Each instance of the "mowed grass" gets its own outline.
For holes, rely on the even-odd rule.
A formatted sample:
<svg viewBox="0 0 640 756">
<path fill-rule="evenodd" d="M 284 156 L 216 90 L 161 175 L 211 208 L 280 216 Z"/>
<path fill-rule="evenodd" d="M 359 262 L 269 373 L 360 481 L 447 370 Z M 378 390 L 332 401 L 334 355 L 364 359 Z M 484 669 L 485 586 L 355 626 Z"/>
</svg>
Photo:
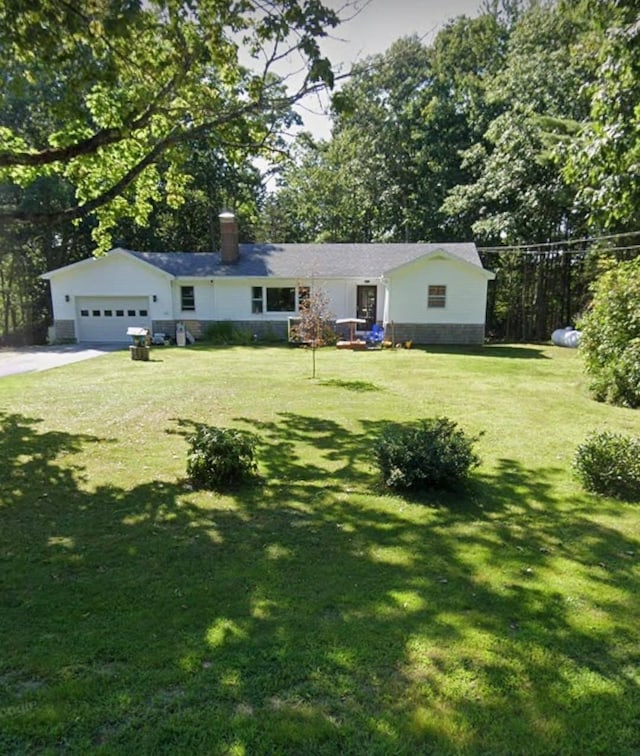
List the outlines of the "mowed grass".
<svg viewBox="0 0 640 756">
<path fill-rule="evenodd" d="M 584 494 L 570 473 L 575 447 L 595 428 L 640 435 L 640 412 L 596 404 L 588 396 L 579 353 L 548 346 L 494 346 L 476 350 L 438 349 L 360 353 L 323 349 L 317 355 L 318 378 L 312 380 L 310 353 L 288 347 L 153 349 L 151 363 L 133 362 L 125 351 L 42 373 L 0 378 L 0 753 L 404 754 L 429 753 L 549 754 L 631 754 L 640 752 L 640 506 Z M 391 495 L 382 488 L 372 465 L 371 444 L 385 422 L 445 415 L 472 434 L 485 431 L 477 447 L 483 461 L 465 490 L 420 498 Z M 200 422 L 252 430 L 259 435 L 259 481 L 225 495 L 190 490 L 184 479 L 188 434 Z"/>
</svg>

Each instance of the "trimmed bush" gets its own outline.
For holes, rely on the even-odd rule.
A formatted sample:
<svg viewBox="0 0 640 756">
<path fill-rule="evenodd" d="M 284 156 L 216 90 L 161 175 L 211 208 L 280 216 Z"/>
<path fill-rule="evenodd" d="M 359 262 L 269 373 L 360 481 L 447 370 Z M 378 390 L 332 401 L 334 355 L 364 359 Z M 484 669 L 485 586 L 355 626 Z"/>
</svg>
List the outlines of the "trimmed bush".
<svg viewBox="0 0 640 756">
<path fill-rule="evenodd" d="M 238 430 L 202 425 L 189 440 L 190 446 L 187 458 L 187 474 L 190 481 L 195 487 L 216 490 L 232 487 L 255 474 L 257 467 L 255 460 L 255 452 L 257 437 L 253 434 Z"/>
<path fill-rule="evenodd" d="M 594 432 L 577 449 L 574 461 L 574 470 L 586 490 L 605 495 L 628 500 L 640 500 L 640 439 L 610 432 Z"/>
<path fill-rule="evenodd" d="M 473 446 L 479 437 L 469 437 L 450 419 L 441 417 L 421 420 L 403 425 L 391 424 L 384 430 L 374 446 L 375 461 L 387 486 L 396 489 L 433 489 L 454 487 L 467 477 L 471 469 L 479 465 L 480 460 L 473 450 Z"/>
</svg>

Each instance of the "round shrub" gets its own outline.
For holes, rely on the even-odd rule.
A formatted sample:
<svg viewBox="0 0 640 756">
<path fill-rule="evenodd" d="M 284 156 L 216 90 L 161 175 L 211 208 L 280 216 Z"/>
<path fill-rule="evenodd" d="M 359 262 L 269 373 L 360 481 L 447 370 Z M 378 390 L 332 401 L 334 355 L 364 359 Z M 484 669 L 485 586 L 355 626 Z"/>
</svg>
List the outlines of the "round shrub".
<svg viewBox="0 0 640 756">
<path fill-rule="evenodd" d="M 227 488 L 236 485 L 256 472 L 255 452 L 257 436 L 243 431 L 202 425 L 189 439 L 190 446 L 187 457 L 187 474 L 190 481 L 195 487 L 214 490 Z"/>
<path fill-rule="evenodd" d="M 640 439 L 611 432 L 593 432 L 577 449 L 574 461 L 574 470 L 586 490 L 605 495 L 630 500 L 640 500 Z"/>
<path fill-rule="evenodd" d="M 386 485 L 391 488 L 402 489 L 428 489 L 453 487 L 467 477 L 470 470 L 480 464 L 480 460 L 473 450 L 473 445 L 479 438 L 467 436 L 454 421 L 444 417 L 419 420 L 405 425 L 393 424 L 384 429 L 381 435 L 374 445 L 374 458 Z"/>
</svg>

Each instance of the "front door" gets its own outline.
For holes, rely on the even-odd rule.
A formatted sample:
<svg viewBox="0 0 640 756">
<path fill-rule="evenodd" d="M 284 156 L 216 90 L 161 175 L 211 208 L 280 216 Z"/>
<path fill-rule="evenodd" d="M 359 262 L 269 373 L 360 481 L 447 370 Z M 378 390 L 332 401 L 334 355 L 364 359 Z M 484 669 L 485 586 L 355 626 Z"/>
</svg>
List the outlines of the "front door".
<svg viewBox="0 0 640 756">
<path fill-rule="evenodd" d="M 377 287 L 374 285 L 361 285 L 357 287 L 357 308 L 356 317 L 366 319 L 366 325 L 362 326 L 362 330 L 370 330 L 377 319 Z"/>
</svg>

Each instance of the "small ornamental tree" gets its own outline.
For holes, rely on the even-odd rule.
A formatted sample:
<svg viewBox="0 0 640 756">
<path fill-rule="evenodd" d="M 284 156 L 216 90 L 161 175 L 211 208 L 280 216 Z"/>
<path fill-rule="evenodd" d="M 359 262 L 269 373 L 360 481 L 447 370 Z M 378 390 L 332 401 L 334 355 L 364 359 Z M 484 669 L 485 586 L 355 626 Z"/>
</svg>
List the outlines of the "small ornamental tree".
<svg viewBox="0 0 640 756">
<path fill-rule="evenodd" d="M 584 359 L 585 368 L 591 379 L 590 387 L 597 400 L 635 408 L 640 406 L 640 256 L 633 260 L 616 264 L 597 279 L 592 288 L 593 298 L 589 309 L 578 325 L 582 332 L 580 348 Z"/>
<path fill-rule="evenodd" d="M 306 290 L 300 301 L 298 322 L 292 330 L 292 335 L 296 341 L 308 345 L 312 353 L 312 377 L 316 378 L 316 352 L 319 347 L 336 342 L 336 336 L 333 324 L 334 317 L 329 308 L 329 298 L 327 292 L 322 288 L 315 285 Z M 301 287 L 301 292 L 305 290 Z"/>
</svg>

